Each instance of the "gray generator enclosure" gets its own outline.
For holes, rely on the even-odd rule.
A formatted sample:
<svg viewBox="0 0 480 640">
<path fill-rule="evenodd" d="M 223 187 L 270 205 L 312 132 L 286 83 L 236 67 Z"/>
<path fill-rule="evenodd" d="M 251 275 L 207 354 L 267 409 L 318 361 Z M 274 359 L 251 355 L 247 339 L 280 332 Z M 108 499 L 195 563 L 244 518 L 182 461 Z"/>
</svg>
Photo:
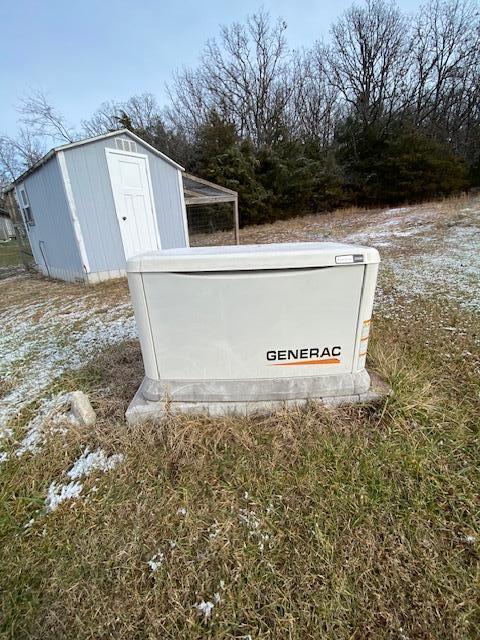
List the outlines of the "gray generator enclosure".
<svg viewBox="0 0 480 640">
<path fill-rule="evenodd" d="M 122 130 L 53 149 L 33 167 L 14 182 L 16 196 L 25 224 L 35 261 L 40 271 L 48 276 L 69 281 L 99 282 L 107 279 L 125 276 L 126 262 L 131 256 L 147 251 L 188 246 L 188 231 L 182 181 L 183 168 L 127 130 Z"/>
</svg>

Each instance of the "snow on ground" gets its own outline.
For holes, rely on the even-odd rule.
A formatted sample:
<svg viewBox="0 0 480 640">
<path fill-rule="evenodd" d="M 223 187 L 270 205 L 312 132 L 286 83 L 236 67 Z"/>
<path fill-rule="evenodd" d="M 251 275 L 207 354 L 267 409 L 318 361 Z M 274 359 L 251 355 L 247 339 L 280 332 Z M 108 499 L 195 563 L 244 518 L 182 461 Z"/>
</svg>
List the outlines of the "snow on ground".
<svg viewBox="0 0 480 640">
<path fill-rule="evenodd" d="M 66 370 L 82 367 L 98 351 L 107 346 L 137 336 L 136 329 L 131 307 L 124 293 L 125 301 L 117 301 L 113 304 L 103 300 L 99 293 L 92 294 L 84 287 L 79 285 L 75 296 L 66 297 L 59 295 L 12 306 L 0 314 L 2 329 L 0 333 L 0 378 L 7 389 L 0 402 L 0 431 L 8 426 L 8 422 L 26 405 L 39 398 L 52 381 Z M 18 287 L 22 287 L 29 279 L 18 279 Z M 39 281 L 40 285 L 49 286 L 43 281 Z"/>
<path fill-rule="evenodd" d="M 396 293 L 410 299 L 417 296 L 440 294 L 445 295 L 468 310 L 480 311 L 480 196 L 460 198 L 419 205 L 372 211 L 356 210 L 318 215 L 310 215 L 276 223 L 243 229 L 241 233 L 241 243 L 303 241 L 336 241 L 367 245 L 377 247 L 382 259 L 381 276 L 388 271 Z M 377 307 L 394 300 L 382 290 L 382 280 L 380 276 L 377 300 Z"/>
<path fill-rule="evenodd" d="M 465 308 L 480 312 L 480 198 L 472 201 L 473 206 L 448 212 L 429 207 L 396 210 L 394 219 L 392 210 L 387 210 L 381 218 L 376 216 L 368 227 L 351 233 L 342 239 L 350 242 L 375 246 L 381 254 L 383 269 L 387 268 L 392 276 L 395 290 L 408 299 L 417 296 L 440 294 L 449 298 Z M 381 302 L 382 290 L 376 302 Z"/>
<path fill-rule="evenodd" d="M 67 472 L 67 476 L 72 479 L 76 479 L 86 475 L 95 470 L 108 471 L 114 468 L 123 461 L 124 457 L 122 454 L 115 454 L 108 456 L 101 448 L 91 452 L 88 447 L 87 447 L 79 458 L 75 462 L 71 469 Z"/>
<path fill-rule="evenodd" d="M 152 572 L 156 572 L 163 563 L 165 558 L 164 553 L 160 551 L 154 555 L 147 563 Z"/>
<path fill-rule="evenodd" d="M 201 602 L 195 604 L 194 606 L 197 610 L 199 615 L 205 617 L 205 618 L 209 618 L 215 606 L 213 602 L 209 601 L 202 600 Z"/>
<path fill-rule="evenodd" d="M 222 597 L 221 593 L 225 588 L 225 582 L 221 579 L 217 587 L 218 591 L 215 591 L 209 600 L 202 599 L 201 601 L 194 604 L 193 606 L 197 609 L 198 615 L 203 617 L 206 619 L 211 616 L 216 605 L 219 605 L 222 601 Z"/>
<path fill-rule="evenodd" d="M 67 500 L 79 497 L 84 486 L 79 482 L 71 482 L 65 485 L 57 485 L 57 482 L 52 482 L 48 490 L 45 505 L 47 511 L 53 511 L 63 502 Z"/>
<path fill-rule="evenodd" d="M 123 461 L 124 457 L 122 454 L 114 454 L 109 456 L 101 449 L 90 452 L 88 446 L 66 474 L 70 481 L 64 484 L 53 481 L 50 485 L 45 502 L 46 511 L 52 511 L 58 507 L 62 502 L 79 497 L 83 490 L 83 486 L 79 479 L 87 476 L 95 470 L 106 472 L 111 470 Z"/>
<path fill-rule="evenodd" d="M 43 401 L 36 415 L 26 426 L 26 433 L 15 453 L 18 458 L 27 453 L 37 453 L 40 449 L 45 437 L 45 425 L 52 426 L 62 420 L 62 410 L 67 410 L 69 394 L 58 394 Z"/>
<path fill-rule="evenodd" d="M 421 205 L 371 211 L 354 210 L 301 217 L 272 224 L 246 228 L 241 231 L 241 243 L 309 241 L 345 241 L 379 247 L 382 262 L 376 306 L 386 313 L 395 306 L 398 293 L 407 299 L 440 293 L 471 310 L 480 311 L 480 195 Z M 0 433 L 9 438 L 14 418 L 24 406 L 43 396 L 47 387 L 66 370 L 83 366 L 102 348 L 138 335 L 125 285 L 109 288 L 55 284 L 25 276 L 17 276 L 0 281 L 0 293 L 4 287 L 19 292 L 19 299 L 0 312 L 1 331 L 0 336 L 0 391 L 4 394 L 0 399 Z M 28 430 L 35 446 L 35 422 Z M 221 233 L 212 235 L 218 244 L 226 239 Z"/>
<path fill-rule="evenodd" d="M 405 257 L 395 260 L 386 260 L 395 278 L 395 286 L 404 296 L 436 294 L 443 294 L 463 307 L 475 311 L 480 311 L 480 228 L 453 228 L 440 246 L 430 252 L 412 257 Z"/>
</svg>

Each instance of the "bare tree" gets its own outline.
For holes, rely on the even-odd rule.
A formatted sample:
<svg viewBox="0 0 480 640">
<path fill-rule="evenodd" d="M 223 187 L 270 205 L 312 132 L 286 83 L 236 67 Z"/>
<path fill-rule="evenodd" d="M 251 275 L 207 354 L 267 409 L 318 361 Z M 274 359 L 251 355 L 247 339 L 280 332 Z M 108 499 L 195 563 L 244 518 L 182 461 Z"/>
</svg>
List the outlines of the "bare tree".
<svg viewBox="0 0 480 640">
<path fill-rule="evenodd" d="M 41 90 L 30 94 L 25 97 L 20 99 L 18 110 L 20 114 L 20 121 L 33 133 L 38 136 L 49 138 L 55 141 L 59 141 L 68 143 L 78 139 L 78 134 L 76 134 L 72 128 L 67 125 L 64 116 L 53 107 L 48 101 L 46 95 Z"/>
<path fill-rule="evenodd" d="M 2 182 L 10 182 L 37 162 L 45 154 L 48 141 L 52 144 L 59 142 L 67 143 L 74 141 L 77 137 L 72 128 L 67 125 L 65 119 L 48 101 L 46 95 L 42 92 L 36 92 L 20 99 L 18 109 L 20 116 L 19 121 L 22 125 L 15 137 L 5 135 L 0 137 L 0 171 Z"/>
<path fill-rule="evenodd" d="M 82 125 L 84 132 L 88 135 L 97 135 L 121 128 L 123 122 L 128 120 L 132 128 L 137 131 L 144 132 L 148 132 L 154 130 L 162 121 L 161 111 L 156 99 L 151 93 L 146 92 L 142 94 L 134 96 L 123 102 L 119 101 L 114 101 L 104 102 L 94 114 L 87 120 L 82 121 Z"/>
<path fill-rule="evenodd" d="M 395 130 L 393 124 L 406 123 L 443 142 L 470 162 L 477 161 L 480 132 L 480 16 L 477 0 L 427 0 L 413 18 L 408 18 L 387 0 L 366 0 L 361 6 L 353 5 L 332 27 L 329 45 L 317 43 L 309 50 L 296 54 L 287 47 L 285 21 L 273 19 L 263 10 L 249 17 L 246 22 L 222 27 L 218 38 L 207 41 L 197 68 L 177 72 L 169 89 L 171 106 L 163 111 L 151 93 L 136 95 L 125 101 L 107 101 L 89 118 L 82 122 L 82 135 L 97 135 L 126 126 L 163 151 L 185 161 L 194 156 L 196 135 L 215 113 L 220 122 L 232 125 L 240 139 L 249 139 L 257 147 L 280 143 L 286 138 L 313 142 L 320 150 L 331 149 L 337 132 L 351 136 L 354 151 L 361 140 L 357 133 L 373 125 L 382 137 Z M 19 108 L 21 128 L 16 137 L 0 136 L 0 180 L 10 180 L 37 161 L 43 155 L 47 142 L 72 142 L 79 136 L 41 91 L 21 99 Z"/>
<path fill-rule="evenodd" d="M 170 115 L 174 123 L 184 129 L 195 130 L 213 110 L 226 121 L 233 122 L 242 137 L 248 137 L 257 145 L 273 142 L 283 128 L 286 108 L 293 89 L 289 80 L 291 70 L 290 59 L 285 37 L 286 23 L 280 20 L 273 24 L 268 13 L 261 11 L 249 17 L 246 24 L 235 23 L 221 28 L 220 40 L 209 40 L 205 47 L 199 68 L 195 70 L 186 69 L 176 75 L 170 93 L 173 104 Z"/>
<path fill-rule="evenodd" d="M 123 104 L 123 111 L 127 114 L 131 121 L 134 128 L 140 130 L 148 130 L 155 127 L 161 119 L 159 106 L 156 99 L 152 93 L 146 92 L 142 94 L 133 96 Z"/>
<path fill-rule="evenodd" d="M 39 138 L 30 131 L 25 129 L 20 129 L 16 138 L 5 136 L 0 137 L 0 186 L 5 186 L 37 162 L 45 153 L 45 148 Z"/>
<path fill-rule="evenodd" d="M 0 139 L 0 189 L 2 189 L 16 178 L 21 172 L 21 167 L 19 161 L 18 155 L 14 146 L 12 139 L 6 136 L 2 136 Z"/>
<path fill-rule="evenodd" d="M 121 113 L 119 103 L 112 101 L 108 101 L 102 103 L 98 109 L 93 114 L 90 118 L 82 121 L 82 128 L 86 136 L 93 136 L 100 135 L 119 128 L 119 120 L 121 117 Z"/>
<path fill-rule="evenodd" d="M 324 51 L 323 47 L 317 45 L 314 49 L 296 57 L 294 61 L 293 88 L 292 98 L 289 107 L 289 116 L 288 121 L 292 134 L 302 139 L 316 141 L 322 149 L 332 144 L 336 125 L 341 115 L 341 106 L 338 89 L 330 83 L 326 72 Z"/>
<path fill-rule="evenodd" d="M 431 0 L 422 6 L 415 20 L 414 37 L 415 105 L 414 113 L 416 126 L 432 127 L 448 141 L 469 130 L 474 120 L 478 120 L 480 60 L 480 16 L 478 5 L 468 0 Z"/>
<path fill-rule="evenodd" d="M 408 22 L 396 7 L 381 0 L 367 0 L 364 7 L 352 6 L 331 28 L 332 43 L 324 51 L 326 70 L 330 82 L 341 94 L 345 102 L 365 126 L 376 124 L 382 119 L 387 125 L 392 115 L 405 107 L 409 99 L 409 83 L 408 79 L 410 52 L 410 41 L 408 37 Z M 316 45 L 317 56 L 321 55 L 323 47 Z"/>
</svg>

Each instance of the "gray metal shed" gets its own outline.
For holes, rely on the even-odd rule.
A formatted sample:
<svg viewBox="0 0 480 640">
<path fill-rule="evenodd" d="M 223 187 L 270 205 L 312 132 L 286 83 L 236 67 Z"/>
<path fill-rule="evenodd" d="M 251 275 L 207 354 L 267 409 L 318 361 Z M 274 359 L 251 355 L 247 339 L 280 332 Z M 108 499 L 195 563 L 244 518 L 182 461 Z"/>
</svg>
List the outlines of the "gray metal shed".
<svg viewBox="0 0 480 640">
<path fill-rule="evenodd" d="M 15 237 L 15 234 L 13 224 L 9 216 L 7 211 L 0 208 L 0 242 L 5 242 Z"/>
<path fill-rule="evenodd" d="M 172 248 L 189 246 L 188 229 L 182 177 L 182 167 L 126 129 L 54 148 L 12 184 L 23 216 L 35 261 L 45 275 L 69 281 L 81 281 L 92 283 L 125 275 L 126 260 L 132 255 L 160 248 Z"/>
</svg>

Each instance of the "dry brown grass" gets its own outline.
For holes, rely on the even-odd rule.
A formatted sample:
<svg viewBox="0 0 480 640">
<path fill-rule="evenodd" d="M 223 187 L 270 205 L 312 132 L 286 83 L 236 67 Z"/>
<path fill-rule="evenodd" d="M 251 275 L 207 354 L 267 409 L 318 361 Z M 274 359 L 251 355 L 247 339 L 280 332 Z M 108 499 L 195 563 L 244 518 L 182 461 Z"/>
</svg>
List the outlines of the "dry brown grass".
<svg viewBox="0 0 480 640">
<path fill-rule="evenodd" d="M 240 230 L 240 244 L 303 241 L 317 241 L 342 240 L 351 235 L 369 228 L 375 229 L 391 219 L 391 211 L 387 208 L 373 208 L 350 207 L 329 212 L 302 215 L 268 224 L 247 226 Z M 409 207 L 406 224 L 398 226 L 398 231 L 406 230 L 417 223 L 431 223 L 444 230 L 448 225 L 455 224 L 455 220 L 468 220 L 469 214 L 461 211 L 475 202 L 469 194 L 459 195 Z M 192 246 L 232 244 L 231 232 L 217 232 L 209 234 L 197 234 L 192 237 Z M 400 241 L 400 251 L 412 248 L 411 243 L 406 246 Z M 419 220 L 411 222 L 411 218 L 416 215 Z M 392 256 L 397 252 L 392 251 Z"/>
<path fill-rule="evenodd" d="M 313 404 L 305 411 L 282 411 L 270 417 L 213 419 L 174 415 L 158 423 L 126 428 L 122 415 L 142 376 L 139 348 L 134 341 L 106 351 L 83 370 L 69 374 L 55 384 L 55 389 L 82 388 L 88 390 L 100 417 L 94 430 L 71 428 L 67 436 L 52 434 L 41 453 L 6 463 L 1 476 L 1 535 L 5 542 L 1 554 L 4 638 L 33 638 L 257 638 L 476 638 L 478 610 L 474 582 L 478 558 L 478 456 L 475 360 L 460 363 L 462 349 L 472 346 L 473 335 L 466 330 L 451 347 L 459 363 L 444 369 L 442 337 L 413 314 L 400 344 L 401 325 L 378 319 L 371 354 L 374 365 L 392 384 L 396 394 L 380 408 L 358 407 L 332 411 Z M 91 474 L 84 482 L 83 498 L 67 502 L 52 513 L 44 513 L 43 502 L 50 481 L 61 479 L 85 446 L 123 453 L 126 461 L 112 472 Z M 220 598 L 210 618 L 201 617 L 194 605 L 214 598 L 216 592 Z M 146 562 L 159 552 L 164 553 L 164 564 L 153 574 Z M 446 322 L 444 305 L 431 302 L 429 313 Z M 466 328 L 470 316 L 460 316 Z"/>
<path fill-rule="evenodd" d="M 77 283 L 68 283 L 63 281 L 46 278 L 40 275 L 30 273 L 2 281 L 2 295 L 0 299 L 0 312 L 27 304 L 33 304 L 50 299 L 54 301 L 61 300 L 65 302 L 75 300 L 80 297 L 86 300 L 103 300 L 106 305 L 117 302 L 119 298 L 124 298 L 128 291 L 128 287 L 126 279 L 111 280 L 94 286 L 87 286 Z"/>
<path fill-rule="evenodd" d="M 306 410 L 281 411 L 269 417 L 211 419 L 176 415 L 143 426 L 126 427 L 123 414 L 144 373 L 137 341 L 129 341 L 99 353 L 83 369 L 68 372 L 51 384 L 51 393 L 83 388 L 90 396 L 99 417 L 94 429 L 70 427 L 67 434 L 51 432 L 38 455 L 13 456 L 0 468 L 0 637 L 7 639 L 190 638 L 314 639 L 473 640 L 479 637 L 479 454 L 480 364 L 478 315 L 436 295 L 402 297 L 389 270 L 382 268 L 382 295 L 395 295 L 395 315 L 376 313 L 368 361 L 394 388 L 394 394 L 380 407 L 352 407 L 334 411 L 312 403 Z M 125 455 L 123 463 L 107 473 L 97 471 L 83 479 L 81 498 L 64 502 L 55 512 L 45 512 L 45 500 L 50 482 L 66 482 L 66 472 L 87 446 Z M 373 216 L 383 220 L 387 214 L 360 211 L 301 219 L 270 226 L 291 241 L 316 234 L 344 233 Z M 0 304 L 7 307 L 53 298 L 70 300 L 79 295 L 79 286 L 33 279 L 8 282 L 8 292 Z M 427 204 L 414 213 L 424 220 L 447 224 L 466 214 L 464 201 Z M 81 291 L 107 307 L 126 295 L 124 281 Z M 17 420 L 17 437 L 39 406 L 35 403 L 25 408 Z M 215 603 L 211 617 L 200 616 L 195 605 L 203 600 Z M 268 229 L 251 229 L 242 241 L 261 241 Z M 154 573 L 147 562 L 161 551 L 164 561 Z M 416 246 L 399 245 L 398 251 L 416 251 Z"/>
</svg>

